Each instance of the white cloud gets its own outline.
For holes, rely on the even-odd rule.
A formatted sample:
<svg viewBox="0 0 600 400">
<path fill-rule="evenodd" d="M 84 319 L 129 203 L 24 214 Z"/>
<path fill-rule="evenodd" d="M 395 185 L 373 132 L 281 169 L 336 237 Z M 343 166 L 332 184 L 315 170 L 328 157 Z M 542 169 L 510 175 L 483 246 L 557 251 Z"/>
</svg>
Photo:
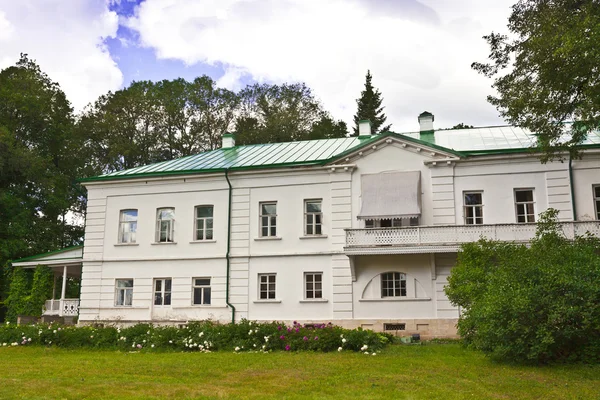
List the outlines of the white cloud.
<svg viewBox="0 0 600 400">
<path fill-rule="evenodd" d="M 181 60 L 187 64 L 204 63 L 223 63 L 228 72 L 220 82 L 229 87 L 235 87 L 241 76 L 247 74 L 259 81 L 305 81 L 334 115 L 350 123 L 356 107 L 355 101 L 362 89 L 366 70 L 371 69 L 374 85 L 383 92 L 388 119 L 397 131 L 416 130 L 416 116 L 425 109 L 436 114 L 436 127 L 448 127 L 459 122 L 479 125 L 500 123 L 496 110 L 485 101 L 485 96 L 490 93 L 490 81 L 470 69 L 471 62 L 487 58 L 488 49 L 481 35 L 504 29 L 512 0 L 467 0 L 451 2 L 444 0 L 275 0 L 145 0 L 125 24 L 139 32 L 140 45 L 154 49 L 158 58 Z"/>
<path fill-rule="evenodd" d="M 20 53 L 27 53 L 29 57 L 37 61 L 43 71 L 60 84 L 75 108 L 80 109 L 100 95 L 120 87 L 123 80 L 122 74 L 103 43 L 104 38 L 116 36 L 118 25 L 118 16 L 108 9 L 108 0 L 79 0 L 75 1 L 63 0 L 0 0 L 0 69 L 13 65 L 19 58 Z M 12 29 L 5 31 L 4 26 Z"/>
</svg>

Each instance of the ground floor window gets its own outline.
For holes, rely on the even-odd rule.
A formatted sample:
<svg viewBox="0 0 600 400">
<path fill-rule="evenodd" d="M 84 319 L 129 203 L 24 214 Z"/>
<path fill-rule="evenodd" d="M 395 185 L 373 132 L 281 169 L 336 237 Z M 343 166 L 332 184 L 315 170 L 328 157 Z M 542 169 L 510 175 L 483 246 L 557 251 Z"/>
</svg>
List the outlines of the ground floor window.
<svg viewBox="0 0 600 400">
<path fill-rule="evenodd" d="M 381 274 L 381 283 L 382 297 L 401 297 L 406 296 L 406 276 L 404 273 L 396 272 L 390 272 Z"/>
<path fill-rule="evenodd" d="M 276 289 L 276 274 L 258 274 L 259 282 L 259 298 L 264 300 L 269 299 L 275 299 Z"/>
<path fill-rule="evenodd" d="M 305 299 L 322 299 L 322 272 L 312 272 L 310 273 L 305 273 L 304 277 L 305 279 Z"/>
<path fill-rule="evenodd" d="M 133 279 L 117 279 L 115 286 L 115 306 L 132 306 L 133 284 Z"/>
<path fill-rule="evenodd" d="M 154 305 L 163 306 L 171 305 L 171 293 L 172 281 L 169 277 L 164 279 L 155 279 L 154 290 Z"/>
<path fill-rule="evenodd" d="M 193 305 L 211 305 L 211 282 L 210 278 L 193 278 Z"/>
</svg>

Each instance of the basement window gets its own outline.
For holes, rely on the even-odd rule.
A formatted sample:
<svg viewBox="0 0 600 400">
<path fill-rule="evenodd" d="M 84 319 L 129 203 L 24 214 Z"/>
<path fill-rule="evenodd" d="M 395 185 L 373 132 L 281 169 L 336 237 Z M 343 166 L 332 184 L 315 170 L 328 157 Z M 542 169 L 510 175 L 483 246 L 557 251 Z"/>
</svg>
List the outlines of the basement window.
<svg viewBox="0 0 600 400">
<path fill-rule="evenodd" d="M 384 323 L 384 331 L 392 331 L 405 330 L 405 323 Z"/>
</svg>

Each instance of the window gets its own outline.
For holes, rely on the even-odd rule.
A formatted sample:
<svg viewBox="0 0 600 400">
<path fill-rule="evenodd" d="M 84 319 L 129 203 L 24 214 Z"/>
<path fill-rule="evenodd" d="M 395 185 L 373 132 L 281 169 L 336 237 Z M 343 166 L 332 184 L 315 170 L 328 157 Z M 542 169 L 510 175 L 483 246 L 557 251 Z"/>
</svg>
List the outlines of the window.
<svg viewBox="0 0 600 400">
<path fill-rule="evenodd" d="M 170 243 L 174 242 L 174 216 L 175 218 L 174 208 L 162 208 L 157 210 L 156 235 L 156 242 L 163 243 Z"/>
<path fill-rule="evenodd" d="M 129 210 L 121 210 L 120 214 L 119 223 L 119 232 L 118 239 L 119 243 L 136 243 L 137 220 L 138 212 L 136 209 L 131 209 Z"/>
<path fill-rule="evenodd" d="M 133 279 L 116 279 L 115 296 L 115 306 L 132 306 L 133 284 Z"/>
<path fill-rule="evenodd" d="M 211 293 L 210 278 L 193 278 L 193 305 L 211 305 Z"/>
<path fill-rule="evenodd" d="M 519 189 L 515 191 L 515 202 L 517 222 L 522 223 L 535 222 L 534 202 L 533 195 L 533 190 L 529 189 Z"/>
<path fill-rule="evenodd" d="M 171 293 L 172 281 L 169 277 L 169 279 L 155 279 L 154 290 L 154 305 L 162 306 L 166 306 L 171 305 Z"/>
<path fill-rule="evenodd" d="M 409 218 L 399 218 L 376 220 L 365 220 L 365 228 L 379 228 L 400 227 L 419 226 L 419 217 L 411 217 Z"/>
<path fill-rule="evenodd" d="M 594 200 L 595 205 L 596 219 L 600 221 L 600 185 L 595 185 L 593 186 Z"/>
<path fill-rule="evenodd" d="M 322 272 L 316 273 L 305 273 L 304 277 L 305 283 L 305 299 L 322 299 Z"/>
<path fill-rule="evenodd" d="M 322 235 L 322 200 L 305 200 L 304 207 L 305 235 L 309 236 L 312 235 Z"/>
<path fill-rule="evenodd" d="M 275 299 L 276 281 L 276 274 L 258 274 L 259 282 L 259 299 Z"/>
<path fill-rule="evenodd" d="M 196 216 L 195 240 L 199 241 L 202 240 L 213 240 L 213 205 L 206 205 L 204 206 L 198 206 L 195 208 L 196 212 L 195 214 Z"/>
<path fill-rule="evenodd" d="M 404 273 L 394 272 L 390 272 L 381 274 L 381 281 L 382 297 L 401 297 L 406 296 L 406 277 Z"/>
<path fill-rule="evenodd" d="M 482 196 L 482 192 L 464 192 L 464 208 L 465 224 L 470 225 L 483 224 L 483 211 Z"/>
<path fill-rule="evenodd" d="M 276 232 L 277 216 L 276 212 L 277 204 L 276 202 L 271 202 L 267 203 L 260 203 L 260 237 L 276 237 Z"/>
</svg>

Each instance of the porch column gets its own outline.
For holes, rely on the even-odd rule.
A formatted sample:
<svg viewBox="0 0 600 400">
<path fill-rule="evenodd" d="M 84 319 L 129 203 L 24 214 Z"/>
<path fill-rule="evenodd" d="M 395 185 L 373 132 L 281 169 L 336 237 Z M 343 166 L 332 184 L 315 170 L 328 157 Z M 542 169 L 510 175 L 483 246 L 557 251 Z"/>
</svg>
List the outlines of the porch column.
<svg viewBox="0 0 600 400">
<path fill-rule="evenodd" d="M 65 298 L 66 293 L 67 275 L 67 268 L 66 264 L 63 268 L 63 278 L 61 296 L 61 300 L 64 300 Z"/>
<path fill-rule="evenodd" d="M 52 300 L 55 300 L 56 294 L 56 284 L 57 276 L 55 270 L 53 270 L 53 283 L 52 296 Z"/>
</svg>

